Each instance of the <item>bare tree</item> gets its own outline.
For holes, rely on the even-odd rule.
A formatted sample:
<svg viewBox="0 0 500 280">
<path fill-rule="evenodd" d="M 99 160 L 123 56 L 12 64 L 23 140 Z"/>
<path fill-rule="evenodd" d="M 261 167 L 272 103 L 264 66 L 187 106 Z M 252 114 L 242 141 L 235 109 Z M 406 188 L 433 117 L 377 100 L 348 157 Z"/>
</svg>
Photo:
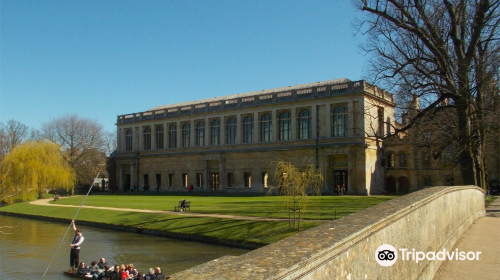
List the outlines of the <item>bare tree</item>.
<svg viewBox="0 0 500 280">
<path fill-rule="evenodd" d="M 105 140 L 102 125 L 93 120 L 82 118 L 74 114 L 69 114 L 44 123 L 42 126 L 42 134 L 45 139 L 57 144 L 61 147 L 61 153 L 63 157 L 70 165 L 76 173 L 77 185 L 89 185 L 94 182 L 89 178 L 94 178 L 100 168 L 99 164 L 102 160 L 100 151 L 104 151 L 105 145 Z"/>
<path fill-rule="evenodd" d="M 369 64 L 370 79 L 395 92 L 399 98 L 400 114 L 406 114 L 407 120 L 402 126 L 394 129 L 394 135 L 414 127 L 424 117 L 446 110 L 454 111 L 449 116 L 455 125 L 458 156 L 463 183 L 484 186 L 484 153 L 485 135 L 488 131 L 486 112 L 493 109 L 486 100 L 493 100 L 498 94 L 498 79 L 500 48 L 499 39 L 500 1 L 476 0 L 430 0 L 426 1 L 412 0 L 354 0 L 352 4 L 366 15 L 361 19 L 354 22 L 359 31 L 369 36 L 363 48 L 371 57 Z"/>
<path fill-rule="evenodd" d="M 30 131 L 29 127 L 11 118 L 6 124 L 0 123 L 0 158 L 2 158 L 13 149 L 17 146 L 30 138 Z"/>
<path fill-rule="evenodd" d="M 106 132 L 105 134 L 104 132 L 105 150 L 107 157 L 117 149 L 117 138 L 116 133 L 110 132 Z"/>
</svg>

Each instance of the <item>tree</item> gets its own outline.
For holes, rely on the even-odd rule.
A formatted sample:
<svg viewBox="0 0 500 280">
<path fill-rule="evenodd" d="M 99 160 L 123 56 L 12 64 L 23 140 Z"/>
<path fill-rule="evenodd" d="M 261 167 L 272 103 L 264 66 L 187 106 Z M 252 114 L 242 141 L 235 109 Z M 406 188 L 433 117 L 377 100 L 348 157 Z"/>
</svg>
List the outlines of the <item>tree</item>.
<svg viewBox="0 0 500 280">
<path fill-rule="evenodd" d="M 499 29 L 500 16 L 499 11 L 500 1 L 476 0 L 430 0 L 426 1 L 412 0 L 354 0 L 354 6 L 365 14 L 364 18 L 355 22 L 355 26 L 362 32 L 368 35 L 368 41 L 362 48 L 372 56 L 369 62 L 369 74 L 373 80 L 396 92 L 402 114 L 407 114 L 408 119 L 402 127 L 395 127 L 393 135 L 410 129 L 426 116 L 445 110 L 454 110 L 449 115 L 455 125 L 458 150 L 458 158 L 463 183 L 485 187 L 484 176 L 484 147 L 490 125 L 486 117 L 489 110 L 494 110 L 493 102 L 498 94 L 498 76 L 500 56 Z M 411 103 L 415 106 L 405 106 Z"/>
<path fill-rule="evenodd" d="M 70 114 L 45 122 L 42 126 L 42 134 L 44 138 L 60 146 L 61 148 L 61 154 L 75 172 L 76 175 L 77 185 L 89 185 L 93 184 L 93 179 L 100 168 L 99 163 L 105 163 L 101 157 L 101 151 L 103 151 L 105 144 L 103 128 L 97 121 L 81 118 L 74 114 Z"/>
<path fill-rule="evenodd" d="M 0 160 L 18 145 L 28 140 L 35 140 L 39 139 L 39 132 L 35 129 L 29 129 L 29 127 L 11 118 L 6 124 L 0 123 Z"/>
<path fill-rule="evenodd" d="M 10 200 L 12 196 L 20 193 L 23 201 L 27 199 L 27 194 L 32 191 L 36 191 L 41 198 L 44 188 L 49 187 L 61 187 L 67 190 L 72 189 L 75 178 L 74 173 L 67 163 L 61 156 L 59 146 L 52 143 L 40 141 L 35 142 L 27 141 L 13 149 L 10 153 L 6 155 L 0 166 L 1 173 L 0 177 L 2 198 Z"/>
<path fill-rule="evenodd" d="M 306 210 L 308 199 L 308 195 L 321 195 L 321 190 L 325 181 L 320 170 L 315 168 L 313 164 L 298 168 L 289 162 L 285 162 L 280 160 L 273 163 L 274 167 L 273 187 L 271 187 L 270 192 L 277 190 L 278 194 L 283 196 L 287 207 L 293 214 L 293 227 L 292 224 L 292 219 L 289 215 L 289 227 L 295 229 L 296 220 L 297 222 L 297 229 L 300 230 L 300 220 L 301 210 Z"/>
</svg>

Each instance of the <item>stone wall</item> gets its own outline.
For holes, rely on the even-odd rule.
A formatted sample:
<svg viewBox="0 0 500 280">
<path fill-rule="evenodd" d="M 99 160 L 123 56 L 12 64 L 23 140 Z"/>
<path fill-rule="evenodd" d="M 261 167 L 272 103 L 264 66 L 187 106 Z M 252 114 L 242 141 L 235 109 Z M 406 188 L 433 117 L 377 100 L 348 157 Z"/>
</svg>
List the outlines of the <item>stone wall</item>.
<svg viewBox="0 0 500 280">
<path fill-rule="evenodd" d="M 485 215 L 484 192 L 479 188 L 472 186 L 458 186 L 456 187 L 437 187 L 425 189 L 378 205 L 325 224 L 237 257 L 224 257 L 172 275 L 172 279 L 432 279 L 442 261 L 432 261 L 426 260 L 418 262 L 401 259 L 399 250 L 404 248 L 424 252 L 450 250 L 462 234 L 476 219 Z M 376 249 L 383 244 L 389 244 L 395 247 L 398 253 L 397 260 L 392 266 L 385 267 L 378 264 L 375 258 Z"/>
</svg>

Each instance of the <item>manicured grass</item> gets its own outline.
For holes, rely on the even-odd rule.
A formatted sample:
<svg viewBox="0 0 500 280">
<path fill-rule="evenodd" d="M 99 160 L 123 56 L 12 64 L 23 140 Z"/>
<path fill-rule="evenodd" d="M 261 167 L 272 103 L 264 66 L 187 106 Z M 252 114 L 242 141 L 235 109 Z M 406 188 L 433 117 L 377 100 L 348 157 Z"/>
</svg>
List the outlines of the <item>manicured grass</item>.
<svg viewBox="0 0 500 280">
<path fill-rule="evenodd" d="M 90 221 L 116 225 L 130 226 L 135 227 L 143 226 L 143 228 L 180 233 L 188 235 L 201 236 L 246 243 L 250 242 L 265 245 L 272 243 L 297 233 L 288 229 L 288 222 L 270 222 L 237 220 L 214 218 L 194 217 L 163 214 L 138 213 L 121 211 L 113 211 L 94 209 L 88 209 L 82 208 L 77 217 L 77 221 Z M 77 212 L 78 208 L 56 207 L 52 207 L 33 205 L 26 203 L 19 203 L 0 208 L 1 211 L 50 217 L 63 218 L 70 220 L 74 217 Z M 301 230 L 306 230 L 321 224 L 320 222 L 301 222 Z"/>
<path fill-rule="evenodd" d="M 249 197 L 219 196 L 186 196 L 142 195 L 92 195 L 88 196 L 84 204 L 91 206 L 101 206 L 119 208 L 162 210 L 172 211 L 176 203 L 183 198 L 191 202 L 191 212 L 196 213 L 203 213 L 272 218 L 288 218 L 288 209 L 283 197 L 277 196 L 253 196 Z M 302 214 L 302 218 L 317 220 L 328 220 L 337 218 L 354 213 L 377 204 L 387 201 L 397 196 L 320 196 L 318 197 L 309 197 L 309 202 Z M 84 197 L 77 197 L 65 198 L 53 203 L 69 205 L 81 205 Z"/>
</svg>

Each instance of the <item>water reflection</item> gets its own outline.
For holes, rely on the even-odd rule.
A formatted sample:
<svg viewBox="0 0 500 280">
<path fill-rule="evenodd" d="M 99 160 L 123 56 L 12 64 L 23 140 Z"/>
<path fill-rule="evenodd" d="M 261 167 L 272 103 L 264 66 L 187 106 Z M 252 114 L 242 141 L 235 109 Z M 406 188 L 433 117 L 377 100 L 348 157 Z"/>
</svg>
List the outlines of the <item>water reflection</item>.
<svg viewBox="0 0 500 280">
<path fill-rule="evenodd" d="M 103 229 L 79 226 L 85 238 L 80 255 L 80 261 L 84 261 L 88 266 L 93 260 L 98 261 L 101 257 L 105 258 L 110 265 L 132 263 L 141 272 L 146 272 L 148 268 L 160 266 L 163 272 L 168 275 L 226 255 L 240 255 L 249 251 L 243 249 L 150 236 L 133 233 L 125 233 Z M 6 233 L 0 234 L 0 279 L 40 279 L 47 268 L 52 257 L 55 256 L 44 279 L 71 279 L 63 275 L 61 271 L 69 269 L 69 246 L 73 237 L 73 232 L 70 228 L 58 252 L 54 254 L 69 226 L 64 224 L 5 216 L 0 215 L 0 225 L 4 227 L 0 230 Z M 5 228 L 5 226 L 15 226 L 15 228 Z"/>
</svg>

